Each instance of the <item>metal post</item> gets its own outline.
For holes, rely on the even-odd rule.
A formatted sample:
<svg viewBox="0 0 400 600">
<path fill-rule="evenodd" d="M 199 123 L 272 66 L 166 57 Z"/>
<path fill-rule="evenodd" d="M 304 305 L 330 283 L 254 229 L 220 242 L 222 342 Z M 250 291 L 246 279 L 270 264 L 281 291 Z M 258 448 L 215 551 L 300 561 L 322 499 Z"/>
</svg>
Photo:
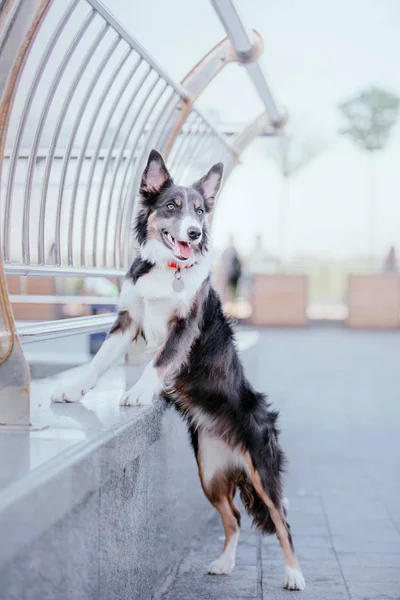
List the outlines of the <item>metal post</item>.
<svg viewBox="0 0 400 600">
<path fill-rule="evenodd" d="M 10 0 L 3 9 L 0 20 L 0 180 L 6 133 L 14 97 L 22 70 L 37 32 L 51 4 L 51 0 Z M 20 426 L 25 427 L 30 425 L 29 397 L 30 383 L 29 367 L 25 359 L 19 342 L 9 299 L 4 271 L 2 252 L 0 251 L 0 410 L 0 426 Z"/>
<path fill-rule="evenodd" d="M 29 396 L 30 376 L 29 368 L 25 360 L 16 332 L 14 320 L 8 295 L 3 266 L 2 254 L 0 250 L 0 426 L 30 426 Z"/>
</svg>

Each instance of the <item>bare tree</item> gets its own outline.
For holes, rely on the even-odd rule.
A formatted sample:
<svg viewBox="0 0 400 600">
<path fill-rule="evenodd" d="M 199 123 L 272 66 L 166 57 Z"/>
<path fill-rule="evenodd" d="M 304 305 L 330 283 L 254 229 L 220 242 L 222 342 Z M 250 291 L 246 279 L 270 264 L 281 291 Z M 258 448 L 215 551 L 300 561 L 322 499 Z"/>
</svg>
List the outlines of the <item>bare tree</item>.
<svg viewBox="0 0 400 600">
<path fill-rule="evenodd" d="M 391 130 L 397 119 L 400 101 L 397 96 L 385 90 L 375 87 L 371 87 L 342 103 L 338 107 L 348 123 L 346 127 L 342 128 L 339 133 L 348 137 L 367 154 L 367 175 L 369 179 L 369 198 L 368 221 L 369 250 L 371 258 L 375 258 L 376 250 L 377 209 L 373 153 L 382 150 L 387 144 Z"/>
</svg>

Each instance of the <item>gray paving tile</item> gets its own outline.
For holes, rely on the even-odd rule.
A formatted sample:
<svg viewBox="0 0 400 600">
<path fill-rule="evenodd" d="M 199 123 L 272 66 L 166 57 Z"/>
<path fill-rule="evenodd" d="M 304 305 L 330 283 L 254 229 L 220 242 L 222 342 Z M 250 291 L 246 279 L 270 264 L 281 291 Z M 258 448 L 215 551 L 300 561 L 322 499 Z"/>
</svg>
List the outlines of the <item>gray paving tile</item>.
<svg viewBox="0 0 400 600">
<path fill-rule="evenodd" d="M 380 539 L 378 540 L 370 540 L 360 539 L 357 537 L 333 537 L 334 548 L 339 552 L 350 552 L 369 553 L 373 552 L 385 554 L 386 553 L 395 553 L 400 551 L 400 541 L 388 541 Z"/>
<path fill-rule="evenodd" d="M 400 569 L 400 553 L 383 553 L 371 552 L 367 553 L 339 552 L 337 555 L 340 563 L 343 568 L 351 567 L 362 568 L 387 567 Z"/>
<path fill-rule="evenodd" d="M 376 541 L 392 543 L 392 541 L 396 547 L 396 544 L 400 552 L 400 534 L 392 527 L 381 527 L 378 525 L 374 525 L 371 527 L 365 527 L 357 525 L 350 525 L 346 528 L 341 528 L 336 527 L 332 530 L 332 536 L 334 541 L 343 542 L 356 539 L 362 541 L 374 543 L 372 542 Z"/>
<path fill-rule="evenodd" d="M 291 524 L 291 532 L 294 539 L 296 539 L 305 536 L 303 537 L 313 538 L 311 537 L 325 538 L 329 536 L 329 530 L 326 522 L 316 523 L 309 522 L 309 519 L 302 518 Z"/>
<path fill-rule="evenodd" d="M 303 562 L 306 561 L 321 561 L 330 559 L 335 560 L 335 550 L 331 547 L 321 547 L 305 546 L 297 547 L 295 546 L 297 556 L 299 561 Z M 263 547 L 263 561 L 267 562 L 278 557 L 280 561 L 282 554 L 279 547 L 277 548 Z"/>
<path fill-rule="evenodd" d="M 341 567 L 346 581 L 380 583 L 378 582 L 394 583 L 398 584 L 400 590 L 400 568 L 392 567 L 377 567 L 359 568 L 351 566 Z"/>
<path fill-rule="evenodd" d="M 389 516 L 373 517 L 369 515 L 366 517 L 352 513 L 350 516 L 345 518 L 342 514 L 335 517 L 329 516 L 328 517 L 329 526 L 332 532 L 336 530 L 341 534 L 342 532 L 353 531 L 359 533 L 371 531 L 373 532 L 380 531 L 394 531 L 395 529 L 392 521 Z"/>
<path fill-rule="evenodd" d="M 398 583 L 372 582 L 348 582 L 348 586 L 352 600 L 400 600 L 400 587 Z"/>
<path fill-rule="evenodd" d="M 323 535 L 296 535 L 294 542 L 296 549 L 303 548 L 332 548 L 332 543 L 331 538 L 327 534 Z"/>
<path fill-rule="evenodd" d="M 193 587 L 190 584 L 186 587 L 178 586 L 171 591 L 172 595 L 167 597 L 176 600 L 228 600 L 229 598 L 233 598 L 243 600 L 254 600 L 254 596 L 234 595 L 229 592 L 225 595 L 223 591 L 216 589 L 213 590 Z"/>
<path fill-rule="evenodd" d="M 257 597 L 257 571 L 256 567 L 237 567 L 231 575 L 227 576 L 216 576 L 205 574 L 201 576 L 194 573 L 186 577 L 177 577 L 176 581 L 169 592 L 168 597 L 172 600 L 209 600 L 225 598 L 245 599 Z"/>
<path fill-rule="evenodd" d="M 349 596 L 345 586 L 343 585 L 333 585 L 325 582 L 309 583 L 306 582 L 306 589 L 297 596 L 294 596 L 300 600 L 349 600 Z M 288 591 L 274 582 L 265 581 L 263 584 L 263 600 L 287 600 L 292 597 Z"/>
</svg>

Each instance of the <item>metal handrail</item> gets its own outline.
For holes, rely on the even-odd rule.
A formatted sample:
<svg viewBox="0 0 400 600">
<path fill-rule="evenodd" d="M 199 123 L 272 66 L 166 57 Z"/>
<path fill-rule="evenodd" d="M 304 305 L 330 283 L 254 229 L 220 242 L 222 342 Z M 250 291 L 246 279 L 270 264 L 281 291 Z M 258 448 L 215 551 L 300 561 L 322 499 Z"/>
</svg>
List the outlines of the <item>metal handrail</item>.
<svg viewBox="0 0 400 600">
<path fill-rule="evenodd" d="M 125 275 L 127 269 L 120 269 L 89 267 L 83 267 L 48 265 L 34 265 L 10 264 L 4 269 L 8 275 L 23 276 L 31 275 L 36 276 L 72 277 L 121 277 Z"/>
<path fill-rule="evenodd" d="M 107 306 L 116 305 L 118 299 L 114 296 L 109 296 L 83 295 L 85 296 L 77 295 L 63 295 L 35 294 L 10 294 L 9 297 L 11 302 L 17 304 L 48 304 L 61 305 L 65 304 L 92 305 L 94 304 Z"/>
<path fill-rule="evenodd" d="M 115 315 L 111 313 L 84 317 L 78 317 L 48 321 L 44 323 L 22 323 L 18 324 L 18 334 L 22 343 L 26 343 L 41 340 L 52 339 L 56 337 L 63 337 L 73 335 L 94 333 L 108 330 L 115 320 Z"/>
</svg>

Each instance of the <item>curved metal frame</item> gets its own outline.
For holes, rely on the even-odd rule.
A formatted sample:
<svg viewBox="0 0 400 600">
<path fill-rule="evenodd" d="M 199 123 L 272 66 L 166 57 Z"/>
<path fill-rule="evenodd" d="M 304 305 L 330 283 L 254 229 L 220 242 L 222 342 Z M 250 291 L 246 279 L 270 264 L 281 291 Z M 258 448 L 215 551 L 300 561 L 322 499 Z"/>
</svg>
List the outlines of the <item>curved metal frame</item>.
<svg viewBox="0 0 400 600">
<path fill-rule="evenodd" d="M 262 39 L 256 32 L 251 53 L 236 53 L 230 40 L 225 38 L 207 53 L 178 85 L 174 82 L 98 0 L 70 0 L 48 43 L 32 81 L 17 130 L 16 141 L 11 156 L 5 211 L 6 228 L 10 226 L 11 204 L 16 166 L 26 121 L 44 69 L 69 18 L 81 2 L 90 9 L 81 23 L 54 73 L 44 102 L 28 159 L 28 172 L 24 194 L 25 212 L 23 216 L 23 229 L 25 236 L 22 247 L 23 263 L 7 265 L 6 272 L 17 274 L 95 276 L 121 274 L 129 258 L 132 218 L 135 208 L 135 200 L 141 174 L 150 149 L 157 146 L 166 157 L 175 152 L 174 165 L 179 164 L 181 174 L 184 178 L 194 166 L 177 158 L 185 156 L 198 157 L 212 149 L 210 156 L 215 160 L 228 159 L 226 177 L 238 162 L 241 151 L 262 130 L 271 126 L 267 114 L 262 115 L 231 143 L 194 105 L 200 94 L 227 64 L 234 62 L 245 64 L 256 62 L 263 50 Z M 6 136 L 17 88 L 33 43 L 53 0 L 8 0 L 0 16 L 0 177 L 3 161 Z M 126 65 L 128 74 L 118 84 L 121 94 L 113 101 L 100 126 L 100 135 L 93 154 L 84 201 L 84 215 L 88 216 L 89 191 L 100 155 L 104 160 L 97 197 L 95 225 L 99 226 L 99 215 L 103 204 L 109 219 L 114 195 L 121 196 L 116 211 L 116 229 L 112 265 L 107 260 L 109 234 L 106 229 L 103 252 L 98 254 L 96 244 L 99 236 L 96 229 L 91 250 L 93 266 L 85 266 L 87 242 L 82 229 L 79 266 L 74 264 L 73 235 L 77 193 L 81 172 L 95 123 L 112 83 L 116 81 Z M 2 327 L 0 349 L 0 424 L 29 426 L 29 370 L 20 345 L 7 290 L 2 252 L 0 247 L 0 323 Z M 39 265 L 31 264 L 29 241 L 29 218 L 35 163 L 45 120 L 55 93 L 70 59 L 86 32 L 99 16 L 104 23 L 83 55 L 82 62 L 66 90 L 51 137 L 49 152 L 45 155 L 44 174 L 40 197 L 38 253 Z M 55 219 L 55 265 L 45 264 L 45 222 L 49 179 L 56 153 L 58 138 L 77 85 L 84 77 L 87 66 L 109 30 L 115 35 L 91 77 L 72 126 L 62 164 Z M 100 91 L 96 109 L 85 132 L 83 147 L 75 157 L 77 161 L 67 222 L 67 247 L 68 267 L 61 262 L 61 234 L 63 199 L 68 171 L 78 130 L 97 81 L 119 46 L 121 41 L 128 47 L 113 67 L 105 90 Z M 46 336 L 64 335 L 69 332 L 103 330 L 108 318 L 79 321 L 75 319 L 50 323 L 45 332 Z M 128 98 L 104 157 L 102 145 L 110 126 L 112 114 L 127 89 Z M 134 114 L 130 112 L 139 90 L 153 72 L 157 77 Z M 136 89 L 130 89 L 130 75 L 143 63 L 148 66 Z M 30 339 L 44 334 L 36 323 L 34 327 L 25 324 L 22 334 Z M 116 141 L 128 116 L 128 129 L 124 132 L 123 145 L 118 149 Z M 111 188 L 107 198 L 105 190 L 105 179 L 112 163 Z M 9 260 L 8 230 L 4 247 Z M 138 61 L 128 69 L 128 61 L 136 56 Z M 101 253 L 103 262 L 96 267 Z"/>
<path fill-rule="evenodd" d="M 255 31 L 255 36 L 254 49 L 251 55 L 245 58 L 236 53 L 229 38 L 227 37 L 214 46 L 193 68 L 185 77 L 180 84 L 190 93 L 190 101 L 178 104 L 175 109 L 175 118 L 172 119 L 171 128 L 167 136 L 165 145 L 162 149 L 163 154 L 167 159 L 177 137 L 191 110 L 191 107 L 203 91 L 218 74 L 229 64 L 233 62 L 246 63 L 256 60 L 261 56 L 263 49 L 263 44 L 261 36 Z"/>
</svg>

